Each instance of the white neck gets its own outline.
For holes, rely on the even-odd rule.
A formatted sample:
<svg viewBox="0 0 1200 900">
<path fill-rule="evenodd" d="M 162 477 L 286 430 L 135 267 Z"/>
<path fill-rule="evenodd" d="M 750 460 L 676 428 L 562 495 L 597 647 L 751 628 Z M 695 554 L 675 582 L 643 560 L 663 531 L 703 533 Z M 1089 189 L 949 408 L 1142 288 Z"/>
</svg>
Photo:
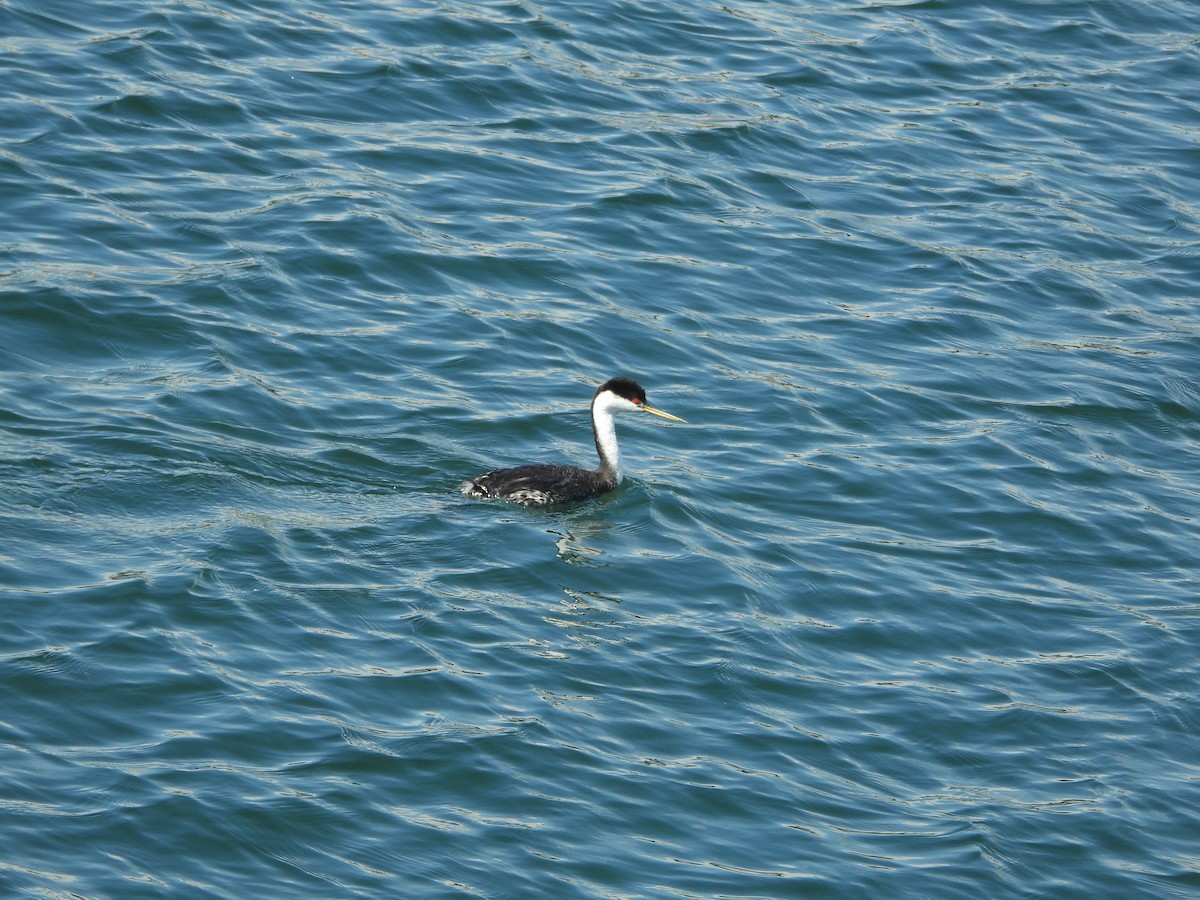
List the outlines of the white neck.
<svg viewBox="0 0 1200 900">
<path fill-rule="evenodd" d="M 601 469 L 609 468 L 616 481 L 620 482 L 622 478 L 622 464 L 621 455 L 617 440 L 613 415 L 614 410 L 631 408 L 629 401 L 609 392 L 604 392 L 595 398 L 592 407 L 593 428 L 596 446 L 601 462 Z"/>
</svg>

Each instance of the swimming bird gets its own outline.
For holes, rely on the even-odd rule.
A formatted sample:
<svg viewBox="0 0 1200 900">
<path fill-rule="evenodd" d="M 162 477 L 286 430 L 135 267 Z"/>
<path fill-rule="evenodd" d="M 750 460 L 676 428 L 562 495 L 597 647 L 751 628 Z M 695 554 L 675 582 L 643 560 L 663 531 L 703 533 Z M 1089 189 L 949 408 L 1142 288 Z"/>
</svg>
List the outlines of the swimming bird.
<svg viewBox="0 0 1200 900">
<path fill-rule="evenodd" d="M 591 403 L 591 411 L 594 439 L 600 462 L 599 469 L 589 470 L 569 465 L 537 464 L 490 471 L 464 483 L 461 488 L 463 494 L 474 497 L 503 499 L 527 507 L 539 507 L 587 499 L 615 489 L 622 479 L 621 456 L 617 441 L 613 413 L 627 411 L 640 411 L 680 423 L 686 421 L 656 408 L 647 403 L 645 391 L 631 378 L 615 377 L 606 382 L 596 390 Z"/>
</svg>

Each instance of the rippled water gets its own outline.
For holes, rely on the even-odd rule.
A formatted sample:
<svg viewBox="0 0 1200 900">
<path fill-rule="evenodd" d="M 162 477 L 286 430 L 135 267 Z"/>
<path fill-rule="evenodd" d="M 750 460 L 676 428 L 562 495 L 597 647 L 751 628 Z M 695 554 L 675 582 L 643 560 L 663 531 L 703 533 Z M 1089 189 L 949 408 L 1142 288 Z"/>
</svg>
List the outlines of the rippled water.
<svg viewBox="0 0 1200 900">
<path fill-rule="evenodd" d="M 1200 16 L 1192 3 L 463 4 L 79 4 L 0 1 L 0 494 L 0 887 L 13 896 L 948 897 L 1190 897 L 1200 891 L 1200 608 L 1196 596 L 1200 325 Z M 639 378 L 652 401 L 690 424 L 619 423 L 629 477 L 618 493 L 578 506 L 536 512 L 462 498 L 456 485 L 486 468 L 536 461 L 592 461 L 586 409 L 594 385 L 619 372 Z"/>
</svg>

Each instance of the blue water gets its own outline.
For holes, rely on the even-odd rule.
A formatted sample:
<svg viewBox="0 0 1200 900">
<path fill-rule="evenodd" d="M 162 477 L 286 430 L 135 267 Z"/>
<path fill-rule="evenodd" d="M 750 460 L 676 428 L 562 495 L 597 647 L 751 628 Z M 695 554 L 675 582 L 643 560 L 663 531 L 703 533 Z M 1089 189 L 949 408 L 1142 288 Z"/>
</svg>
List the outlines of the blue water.
<svg viewBox="0 0 1200 900">
<path fill-rule="evenodd" d="M 80 3 L 4 0 L 0 4 L 0 795 L 0 894 L 42 897 L 1192 897 L 1200 894 L 1200 525 L 1200 12 L 1194 3 L 482 3 Z M 653 403 L 690 423 L 619 422 L 628 478 L 618 492 L 578 506 L 536 511 L 462 498 L 457 485 L 490 467 L 540 461 L 593 463 L 586 406 L 595 385 L 618 373 L 638 377 Z"/>
</svg>

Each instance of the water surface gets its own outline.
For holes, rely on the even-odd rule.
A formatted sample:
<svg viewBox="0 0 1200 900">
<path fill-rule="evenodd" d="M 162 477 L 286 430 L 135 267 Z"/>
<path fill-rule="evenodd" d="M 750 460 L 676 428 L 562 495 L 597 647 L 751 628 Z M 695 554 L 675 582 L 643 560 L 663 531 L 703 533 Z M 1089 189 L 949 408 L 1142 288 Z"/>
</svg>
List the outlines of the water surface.
<svg viewBox="0 0 1200 900">
<path fill-rule="evenodd" d="M 799 897 L 1188 897 L 1200 890 L 1197 548 L 1200 169 L 1200 18 L 1188 3 L 379 4 L 67 4 L 8 0 L 0 8 L 0 575 L 7 627 L 0 634 L 0 882 L 13 896 Z M 628 480 L 616 493 L 579 506 L 535 512 L 461 498 L 460 481 L 497 465 L 593 461 L 585 407 L 597 383 L 627 373 L 687 425 L 620 422 Z"/>
</svg>

